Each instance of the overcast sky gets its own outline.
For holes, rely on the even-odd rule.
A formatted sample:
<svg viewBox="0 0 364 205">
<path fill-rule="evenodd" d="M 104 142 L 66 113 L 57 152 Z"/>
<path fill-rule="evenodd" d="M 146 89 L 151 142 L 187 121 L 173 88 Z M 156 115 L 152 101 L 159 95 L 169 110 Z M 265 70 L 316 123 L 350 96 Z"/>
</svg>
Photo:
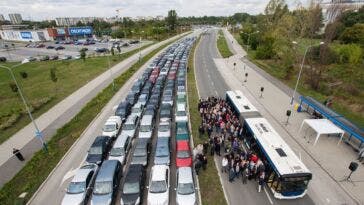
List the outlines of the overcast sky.
<svg viewBox="0 0 364 205">
<path fill-rule="evenodd" d="M 22 14 L 23 19 L 30 20 L 28 19 L 35 20 L 54 19 L 56 17 L 86 17 L 91 16 L 106 17 L 117 16 L 116 9 L 120 9 L 120 16 L 136 17 L 137 16 L 148 16 L 167 15 L 168 10 L 173 9 L 177 11 L 178 16 L 212 16 L 228 16 L 238 12 L 246 12 L 252 14 L 262 13 L 266 5 L 269 0 L 0 0 L 0 14 L 3 14 L 7 20 L 8 18 L 8 13 L 18 13 Z M 296 6 L 299 0 L 287 0 L 289 3 L 291 8 Z"/>
</svg>

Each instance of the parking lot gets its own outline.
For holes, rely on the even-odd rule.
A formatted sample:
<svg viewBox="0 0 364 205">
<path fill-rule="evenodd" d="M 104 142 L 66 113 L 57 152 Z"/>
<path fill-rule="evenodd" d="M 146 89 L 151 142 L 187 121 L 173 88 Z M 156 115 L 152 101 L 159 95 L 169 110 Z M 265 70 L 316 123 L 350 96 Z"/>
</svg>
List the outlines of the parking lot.
<svg viewBox="0 0 364 205">
<path fill-rule="evenodd" d="M 63 44 L 55 44 L 55 42 L 43 42 L 44 46 L 39 48 L 35 47 L 26 47 L 26 45 L 30 43 L 20 42 L 12 42 L 0 41 L 0 57 L 5 57 L 9 61 L 22 61 L 26 58 L 33 57 L 39 60 L 43 56 L 53 56 L 57 55 L 61 59 L 65 56 L 71 56 L 74 58 L 79 55 L 82 48 L 87 48 L 86 54 L 89 56 L 100 55 L 105 55 L 102 53 L 98 53 L 94 50 L 97 48 L 111 48 L 112 42 L 103 43 L 99 42 L 95 42 L 95 44 L 85 45 Z M 146 41 L 142 40 L 141 43 L 129 44 L 126 46 L 120 46 L 121 53 L 129 51 L 143 46 L 147 44 L 151 43 L 151 41 Z M 132 41 L 129 39 L 123 39 L 120 44 Z M 58 50 L 54 49 L 59 46 L 65 47 L 64 49 Z M 48 46 L 52 46 L 55 47 L 51 49 L 47 49 Z M 115 53 L 119 52 L 115 47 Z M 40 45 L 36 44 L 32 43 L 35 45 Z M 7 45 L 7 48 L 4 46 Z"/>
</svg>

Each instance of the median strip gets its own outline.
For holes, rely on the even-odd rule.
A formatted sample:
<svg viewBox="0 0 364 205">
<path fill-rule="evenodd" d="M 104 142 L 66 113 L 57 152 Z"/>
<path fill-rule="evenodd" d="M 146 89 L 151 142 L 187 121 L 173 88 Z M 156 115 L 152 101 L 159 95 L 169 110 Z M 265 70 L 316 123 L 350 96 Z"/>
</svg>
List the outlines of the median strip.
<svg viewBox="0 0 364 205">
<path fill-rule="evenodd" d="M 220 53 L 223 58 L 228 58 L 234 54 L 230 51 L 230 50 L 227 43 L 227 40 L 224 35 L 221 29 L 220 31 L 219 29 L 217 43 L 217 47 Z"/>
</svg>

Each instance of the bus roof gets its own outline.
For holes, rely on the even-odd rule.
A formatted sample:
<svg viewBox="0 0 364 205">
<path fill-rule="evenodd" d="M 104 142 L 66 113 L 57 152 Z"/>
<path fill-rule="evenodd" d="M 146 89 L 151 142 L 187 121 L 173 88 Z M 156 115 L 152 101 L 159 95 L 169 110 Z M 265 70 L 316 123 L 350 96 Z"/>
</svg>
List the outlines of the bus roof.
<svg viewBox="0 0 364 205">
<path fill-rule="evenodd" d="M 226 97 L 230 99 L 231 103 L 234 105 L 234 109 L 235 109 L 245 118 L 261 116 L 259 112 L 253 105 L 243 94 L 240 90 L 235 90 L 237 91 L 226 91 Z"/>
<path fill-rule="evenodd" d="M 280 136 L 273 128 L 265 118 L 251 118 L 246 120 L 246 122 L 257 141 L 262 150 L 267 156 L 268 160 L 272 163 L 274 169 L 281 175 L 289 175 L 296 174 L 311 173 L 308 169 L 296 155 L 286 143 Z"/>
</svg>

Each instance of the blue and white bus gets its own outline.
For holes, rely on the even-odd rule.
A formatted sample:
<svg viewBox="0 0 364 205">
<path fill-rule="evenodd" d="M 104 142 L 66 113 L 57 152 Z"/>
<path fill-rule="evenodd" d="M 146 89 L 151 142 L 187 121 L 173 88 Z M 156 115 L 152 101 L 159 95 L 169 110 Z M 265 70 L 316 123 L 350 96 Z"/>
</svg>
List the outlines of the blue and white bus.
<svg viewBox="0 0 364 205">
<path fill-rule="evenodd" d="M 266 182 L 273 194 L 275 198 L 284 199 L 292 199 L 301 198 L 306 194 L 309 181 L 312 179 L 312 174 L 309 170 L 274 129 L 266 119 L 261 116 L 259 112 L 240 91 L 226 91 L 226 101 L 233 107 L 235 114 L 241 118 L 243 122 L 244 141 L 248 148 L 255 151 L 263 161 L 266 166 Z M 245 109 L 245 106 L 249 106 L 249 109 Z"/>
</svg>

